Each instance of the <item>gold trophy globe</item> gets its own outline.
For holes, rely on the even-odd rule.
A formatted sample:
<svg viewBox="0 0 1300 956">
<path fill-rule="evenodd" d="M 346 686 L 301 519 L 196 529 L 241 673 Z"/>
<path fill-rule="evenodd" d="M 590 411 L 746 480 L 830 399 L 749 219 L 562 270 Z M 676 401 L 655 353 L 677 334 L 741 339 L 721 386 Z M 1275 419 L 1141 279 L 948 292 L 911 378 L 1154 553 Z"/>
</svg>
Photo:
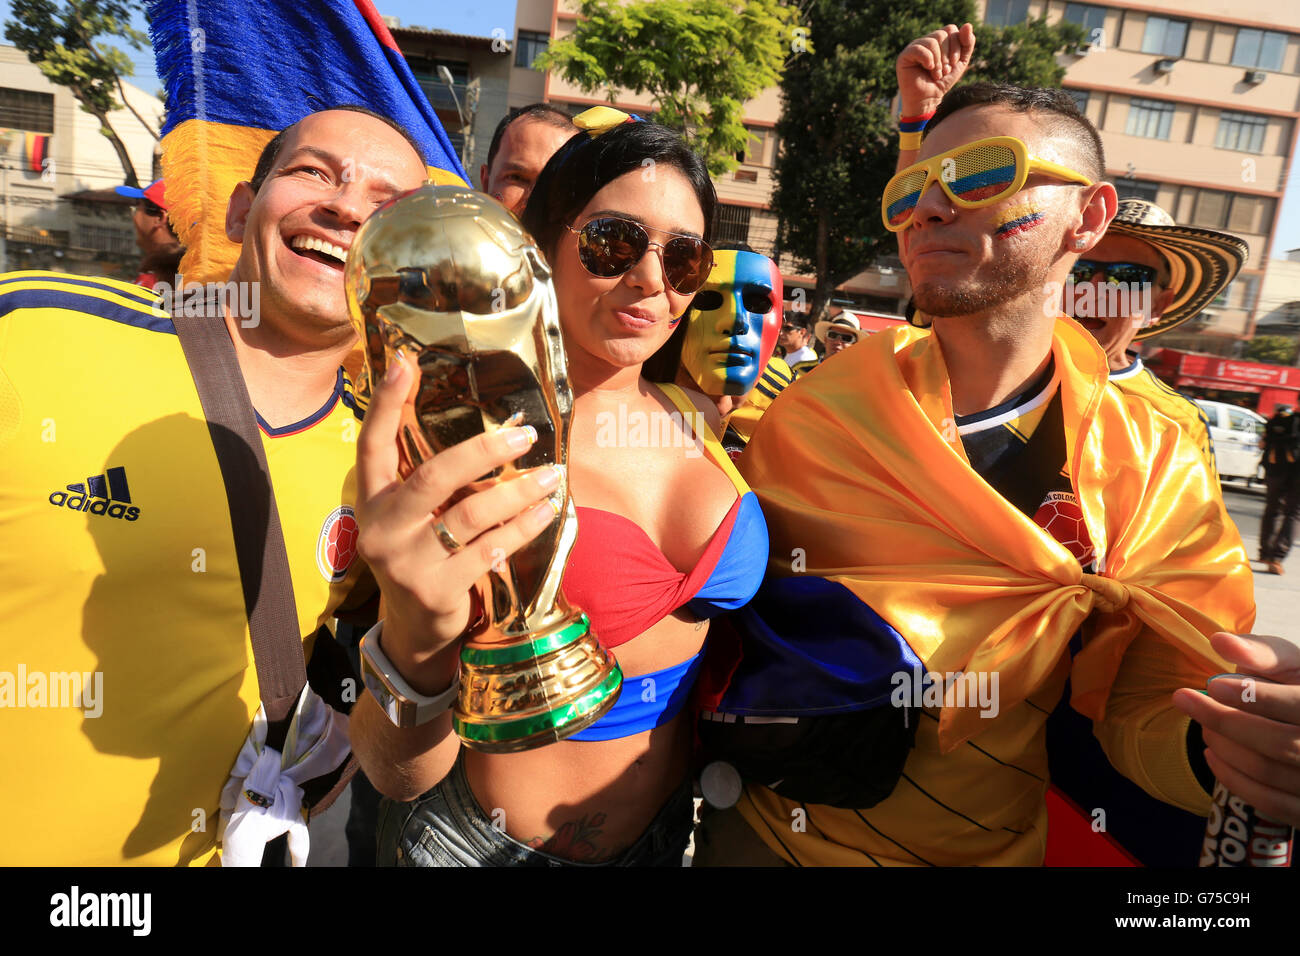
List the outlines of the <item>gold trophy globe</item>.
<svg viewBox="0 0 1300 956">
<path fill-rule="evenodd" d="M 398 437 L 401 478 L 436 453 L 482 433 L 531 424 L 539 438 L 525 455 L 463 488 L 452 501 L 530 468 L 554 464 L 562 475 L 554 500 L 564 503 L 558 516 L 540 536 L 488 572 L 488 631 L 463 643 L 458 698 L 453 711 L 453 728 L 469 748 L 491 753 L 516 752 L 558 741 L 591 725 L 614 705 L 623 679 L 615 659 L 591 630 L 587 616 L 566 601 L 559 587 L 577 532 L 577 515 L 568 492 L 566 460 L 572 400 L 550 268 L 531 238 L 504 207 L 487 195 L 460 187 L 426 185 L 383 204 L 359 229 L 346 259 L 345 281 L 349 310 L 365 354 L 356 394 L 365 408 L 373 381 L 381 381 L 398 347 L 416 355 L 421 377 L 404 410 Z"/>
</svg>

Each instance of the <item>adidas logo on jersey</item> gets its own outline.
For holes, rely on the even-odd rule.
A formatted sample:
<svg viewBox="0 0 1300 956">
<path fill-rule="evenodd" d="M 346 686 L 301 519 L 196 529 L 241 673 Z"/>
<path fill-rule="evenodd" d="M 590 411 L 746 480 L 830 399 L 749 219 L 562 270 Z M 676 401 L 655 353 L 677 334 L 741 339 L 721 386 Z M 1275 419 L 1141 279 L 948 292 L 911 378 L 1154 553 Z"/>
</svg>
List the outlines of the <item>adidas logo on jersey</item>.
<svg viewBox="0 0 1300 956">
<path fill-rule="evenodd" d="M 85 482 L 69 483 L 64 490 L 52 492 L 48 499 L 53 506 L 131 521 L 137 520 L 140 514 L 140 507 L 132 506 L 124 467 L 106 469 L 105 473 L 87 478 Z"/>
</svg>

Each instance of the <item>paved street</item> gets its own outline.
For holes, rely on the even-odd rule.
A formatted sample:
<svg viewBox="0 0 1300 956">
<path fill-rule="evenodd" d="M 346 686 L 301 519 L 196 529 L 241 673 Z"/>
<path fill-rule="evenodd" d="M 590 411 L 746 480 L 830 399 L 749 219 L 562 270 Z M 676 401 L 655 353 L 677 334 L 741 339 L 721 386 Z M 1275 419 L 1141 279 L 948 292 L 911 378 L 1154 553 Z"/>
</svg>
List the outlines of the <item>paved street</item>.
<svg viewBox="0 0 1300 956">
<path fill-rule="evenodd" d="M 1257 483 L 1248 490 L 1242 480 L 1223 484 L 1224 496 L 1230 515 L 1237 524 L 1255 572 L 1255 591 L 1258 610 L 1255 632 L 1285 636 L 1300 642 L 1300 553 L 1293 550 L 1285 565 L 1287 574 L 1278 576 L 1267 573 L 1264 565 L 1254 559 L 1258 557 L 1258 532 L 1264 505 L 1264 488 Z"/>
</svg>

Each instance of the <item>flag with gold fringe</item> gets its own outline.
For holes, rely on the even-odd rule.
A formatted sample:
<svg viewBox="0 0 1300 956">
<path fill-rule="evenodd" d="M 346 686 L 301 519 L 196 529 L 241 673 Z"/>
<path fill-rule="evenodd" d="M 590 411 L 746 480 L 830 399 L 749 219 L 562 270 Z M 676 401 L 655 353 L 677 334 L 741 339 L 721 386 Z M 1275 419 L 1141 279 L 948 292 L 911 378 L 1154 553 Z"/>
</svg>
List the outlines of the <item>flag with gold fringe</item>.
<svg viewBox="0 0 1300 956">
<path fill-rule="evenodd" d="M 336 106 L 359 105 L 389 117 L 407 129 L 419 145 L 434 182 L 467 185 L 469 181 L 444 129 L 371 0 L 313 0 L 307 3 L 284 0 L 149 0 L 150 28 L 159 76 L 166 89 L 167 118 L 163 128 L 163 170 L 173 225 L 188 250 L 181 269 L 188 282 L 224 281 L 238 256 L 238 246 L 228 240 L 224 230 L 227 202 L 236 184 L 251 177 L 262 148 L 278 132 L 310 113 Z"/>
</svg>

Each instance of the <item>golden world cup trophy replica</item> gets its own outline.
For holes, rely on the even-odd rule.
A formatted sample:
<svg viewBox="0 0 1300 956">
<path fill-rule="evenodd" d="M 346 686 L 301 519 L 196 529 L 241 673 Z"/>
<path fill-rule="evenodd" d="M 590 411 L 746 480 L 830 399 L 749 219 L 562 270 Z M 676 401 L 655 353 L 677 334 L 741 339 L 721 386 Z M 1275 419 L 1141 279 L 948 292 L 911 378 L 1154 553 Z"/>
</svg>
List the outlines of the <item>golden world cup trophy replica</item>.
<svg viewBox="0 0 1300 956">
<path fill-rule="evenodd" d="M 555 464 L 563 476 L 555 497 L 564 503 L 558 517 L 540 536 L 489 572 L 487 609 L 491 627 L 462 648 L 459 693 L 452 726 L 467 745 L 483 752 L 515 752 L 557 741 L 594 723 L 615 703 L 623 678 L 613 656 L 590 630 L 588 617 L 566 602 L 559 585 L 577 533 L 577 515 L 568 493 L 566 455 L 573 403 L 550 269 L 533 240 L 503 206 L 487 195 L 459 187 L 427 185 L 383 204 L 359 229 L 346 259 L 345 282 L 351 318 L 363 342 L 365 364 L 356 390 L 363 403 L 369 400 L 371 381 L 381 381 L 398 347 L 416 355 L 421 376 L 404 410 L 399 439 L 402 479 L 432 455 L 484 432 L 522 425 L 533 425 L 539 438 L 525 455 L 469 485 L 458 498 L 508 478 L 519 470 Z"/>
</svg>

